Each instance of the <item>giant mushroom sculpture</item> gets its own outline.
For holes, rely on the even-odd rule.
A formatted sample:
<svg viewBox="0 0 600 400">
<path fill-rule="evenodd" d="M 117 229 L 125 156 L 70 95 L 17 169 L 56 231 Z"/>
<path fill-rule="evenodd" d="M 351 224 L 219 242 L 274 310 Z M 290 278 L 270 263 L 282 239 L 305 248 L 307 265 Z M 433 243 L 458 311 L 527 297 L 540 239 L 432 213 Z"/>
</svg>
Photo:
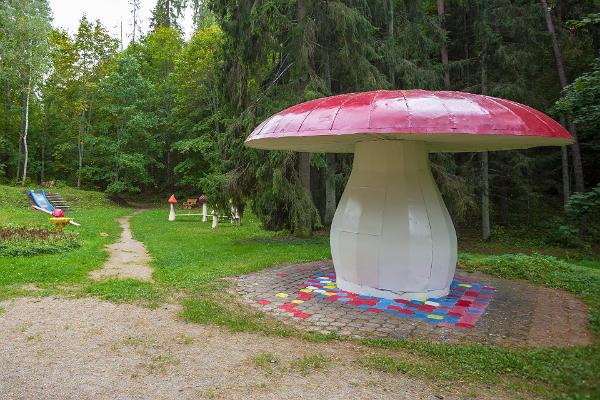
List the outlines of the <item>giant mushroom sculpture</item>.
<svg viewBox="0 0 600 400">
<path fill-rule="evenodd" d="M 431 173 L 428 152 L 472 152 L 529 148 L 537 146 L 561 146 L 571 143 L 573 138 L 560 124 L 537 110 L 515 102 L 487 96 L 459 92 L 414 90 L 380 91 L 344 94 L 305 102 L 284 110 L 267 119 L 250 134 L 244 143 L 251 148 L 316 152 L 354 153 L 353 169 L 334 216 L 330 235 L 331 251 L 339 289 L 356 293 L 392 299 L 397 298 L 410 299 L 447 296 L 456 267 L 457 255 L 456 235 L 452 221 Z"/>
</svg>

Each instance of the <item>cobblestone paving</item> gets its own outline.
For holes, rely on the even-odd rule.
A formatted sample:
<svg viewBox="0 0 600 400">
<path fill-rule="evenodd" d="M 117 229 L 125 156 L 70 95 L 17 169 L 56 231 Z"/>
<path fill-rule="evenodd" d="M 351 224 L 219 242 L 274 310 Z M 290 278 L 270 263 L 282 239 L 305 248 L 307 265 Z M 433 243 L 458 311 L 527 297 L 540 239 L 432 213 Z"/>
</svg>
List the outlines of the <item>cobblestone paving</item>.
<svg viewBox="0 0 600 400">
<path fill-rule="evenodd" d="M 489 276 L 458 271 L 456 277 L 472 280 L 497 289 L 487 309 L 473 328 L 443 327 L 416 319 L 402 318 L 383 312 L 377 313 L 342 302 L 332 301 L 314 297 L 294 305 L 290 310 L 284 306 L 297 298 L 302 285 L 308 277 L 314 274 L 327 274 L 333 271 L 331 262 L 317 262 L 306 264 L 279 266 L 237 278 L 236 290 L 248 304 L 271 314 L 276 318 L 295 327 L 309 331 L 325 333 L 331 333 L 358 338 L 373 337 L 408 338 L 418 338 L 441 342 L 466 342 L 516 346 L 564 346 L 581 344 L 581 340 L 567 338 L 559 331 L 546 336 L 544 343 L 536 344 L 529 340 L 538 302 L 545 300 L 540 298 L 542 294 L 547 297 L 548 291 L 527 283 L 506 280 Z M 554 322 L 563 323 L 572 325 L 569 315 L 558 310 L 553 318 Z M 584 324 L 582 331 L 587 331 Z M 564 296 L 564 292 L 556 292 Z"/>
</svg>

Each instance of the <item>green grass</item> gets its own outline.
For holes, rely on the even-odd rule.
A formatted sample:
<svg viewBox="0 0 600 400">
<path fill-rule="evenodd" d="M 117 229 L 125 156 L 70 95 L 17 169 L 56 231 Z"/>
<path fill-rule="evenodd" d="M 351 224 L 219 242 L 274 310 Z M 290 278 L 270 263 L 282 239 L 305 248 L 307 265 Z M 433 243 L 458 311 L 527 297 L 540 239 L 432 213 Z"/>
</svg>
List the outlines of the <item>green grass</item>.
<svg viewBox="0 0 600 400">
<path fill-rule="evenodd" d="M 306 355 L 291 362 L 291 368 L 299 371 L 301 375 L 305 376 L 313 372 L 326 369 L 330 366 L 331 362 L 329 358 L 324 355 L 320 354 L 315 354 L 311 355 Z"/>
<path fill-rule="evenodd" d="M 78 236 L 72 233 L 64 232 L 60 232 L 50 227 L 35 227 L 9 224 L 0 227 L 0 238 L 0 257 L 27 257 L 41 254 L 62 253 L 66 252 L 81 246 Z"/>
<path fill-rule="evenodd" d="M 105 245 L 114 242 L 120 234 L 121 230 L 115 219 L 130 212 L 132 210 L 111 205 L 104 195 L 93 192 L 84 192 L 74 194 L 75 189 L 65 189 L 58 192 L 67 194 L 66 198 L 71 198 L 74 211 L 68 214 L 80 223 L 82 227 L 66 226 L 66 231 L 75 233 L 82 244 L 79 248 L 58 254 L 47 254 L 28 257 L 0 257 L 0 300 L 11 297 L 37 294 L 29 290 L 21 288 L 25 285 L 33 285 L 47 294 L 53 291 L 60 291 L 62 286 L 68 285 L 73 286 L 88 283 L 87 275 L 89 271 L 99 268 L 107 257 Z M 21 188 L 0 185 L 0 225 L 5 225 L 10 223 L 22 225 L 49 226 L 48 215 L 30 208 Z"/>
<path fill-rule="evenodd" d="M 279 357 L 269 352 L 264 352 L 252 357 L 251 361 L 254 366 L 264 371 L 267 375 L 271 375 L 276 371 L 281 374 L 290 371 L 295 371 L 304 376 L 306 376 L 314 372 L 325 370 L 331 366 L 331 359 L 322 354 L 315 354 L 307 355 L 292 360 L 287 363 L 287 366 L 284 365 Z"/>
<path fill-rule="evenodd" d="M 277 356 L 269 352 L 264 352 L 266 353 L 261 353 L 251 359 L 254 366 L 264 371 L 267 375 L 271 375 L 275 372 L 275 367 L 280 364 L 280 358 Z"/>
<path fill-rule="evenodd" d="M 65 188 L 58 191 L 74 204 L 74 216 L 83 226 L 78 229 L 69 227 L 69 231 L 78 232 L 82 247 L 63 254 L 0 258 L 0 299 L 26 295 L 43 296 L 64 291 L 94 296 L 117 303 L 138 303 L 154 307 L 164 301 L 181 301 L 183 308 L 181 315 L 186 321 L 222 326 L 232 330 L 323 341 L 338 339 L 335 335 L 304 334 L 275 320 L 268 315 L 238 302 L 235 295 L 230 294 L 227 278 L 284 263 L 300 263 L 330 258 L 328 238 L 322 235 L 311 239 L 296 239 L 284 233 L 264 232 L 255 217 L 247 216 L 239 228 L 223 222 L 216 231 L 192 218 L 167 223 L 168 208 L 154 209 L 133 217 L 131 221 L 134 238 L 143 241 L 153 258 L 154 283 L 131 280 L 92 282 L 87 277 L 88 272 L 101 266 L 106 257 L 104 246 L 117 239 L 120 231 L 115 219 L 132 211 L 112 205 L 103 195 Z M 377 353 L 360 358 L 359 365 L 365 368 L 469 386 L 496 385 L 503 390 L 514 391 L 516 397 L 526 397 L 531 394 L 547 397 L 579 399 L 600 398 L 600 344 L 567 349 L 513 349 L 471 344 L 440 344 L 411 340 L 372 339 L 360 341 Z M 534 242 L 521 242 L 512 249 L 510 240 L 503 237 L 498 243 L 480 244 L 495 255 L 461 253 L 460 263 L 467 271 L 478 271 L 509 279 L 523 279 L 537 284 L 569 291 L 590 305 L 590 326 L 596 334 L 600 334 L 600 260 L 579 251 L 563 250 Z M 0 223 L 47 224 L 47 216 L 30 210 L 19 188 L 0 186 Z M 289 368 L 303 374 L 328 367 L 330 360 L 319 354 L 300 358 L 289 363 Z M 148 372 L 160 372 L 177 361 L 167 355 L 148 362 Z M 256 366 L 272 364 L 273 354 L 266 353 L 253 360 Z M 528 254 L 503 254 L 522 249 Z M 558 256 L 539 255 L 536 251 Z"/>
<path fill-rule="evenodd" d="M 111 280 L 95 282 L 91 283 L 85 288 L 85 292 L 115 303 L 140 303 L 152 308 L 157 307 L 164 299 L 164 295 L 160 289 L 151 283 L 132 279 L 126 279 L 124 280 Z"/>
<path fill-rule="evenodd" d="M 173 288 L 193 290 L 197 290 L 213 283 L 215 279 L 253 272 L 276 264 L 305 262 L 330 258 L 328 237 L 323 236 L 311 239 L 297 239 L 282 233 L 267 232 L 262 230 L 254 217 L 244 218 L 242 226 L 237 227 L 224 222 L 215 230 L 211 229 L 210 223 L 200 223 L 198 217 L 167 222 L 168 210 L 166 205 L 164 209 L 154 209 L 135 216 L 131 221 L 134 237 L 144 243 L 154 259 L 152 265 L 156 270 L 154 277 L 158 282 Z"/>
<path fill-rule="evenodd" d="M 368 346 L 390 350 L 398 350 L 400 354 L 379 356 L 363 361 L 363 365 L 380 370 L 432 377 L 446 378 L 455 381 L 475 381 L 502 384 L 516 390 L 536 393 L 544 396 L 577 399 L 600 399 L 600 344 L 566 349 L 511 349 L 485 345 L 463 344 L 435 344 L 428 342 L 409 340 L 369 339 L 362 342 Z M 549 287 L 567 290 L 586 301 L 590 306 L 590 326 L 596 334 L 600 334 L 600 271 L 562 261 L 554 257 L 536 254 L 532 256 L 522 255 L 487 256 L 464 254 L 459 258 L 463 268 L 470 271 L 478 271 L 509 279 L 523 279 Z M 404 360 L 406 354 L 427 361 L 421 364 L 414 364 Z"/>
<path fill-rule="evenodd" d="M 417 362 L 401 358 L 384 355 L 371 355 L 363 359 L 358 362 L 364 367 L 390 373 L 400 373 L 406 375 L 417 377 L 427 377 L 439 379 L 451 379 L 455 377 L 452 372 L 446 369 L 440 364 L 436 365 L 430 362 Z M 374 346 L 380 342 L 368 342 Z"/>
<path fill-rule="evenodd" d="M 210 229 L 209 225 L 191 221 L 166 222 L 167 208 L 135 216 L 132 222 L 135 237 L 144 242 L 154 258 L 155 276 L 160 285 L 187 293 L 182 316 L 189 321 L 224 326 L 236 331 L 260 332 L 282 336 L 298 335 L 295 331 L 276 322 L 263 313 L 237 303 L 226 291 L 227 285 L 220 278 L 252 272 L 280 263 L 296 263 L 329 258 L 329 254 L 326 236 L 305 240 L 262 231 L 254 219 L 246 220 L 241 228 L 223 224 L 216 230 Z M 485 345 L 445 345 L 409 340 L 366 340 L 363 344 L 386 350 L 389 354 L 367 357 L 360 365 L 390 372 L 449 381 L 482 382 L 497 384 L 506 390 L 565 398 L 600 398 L 596 388 L 600 380 L 600 349 L 597 345 L 566 349 L 518 350 Z M 489 256 L 461 254 L 463 269 L 475 270 L 510 279 L 525 279 L 538 284 L 568 290 L 590 304 L 590 320 L 593 331 L 599 332 L 600 270 L 592 267 L 599 261 L 592 258 L 586 261 L 583 266 L 554 257 L 537 255 L 513 255 Z M 322 362 L 306 359 L 295 364 L 300 371 L 318 367 Z"/>
<path fill-rule="evenodd" d="M 171 291 L 180 291 L 186 294 L 181 315 L 188 321 L 226 326 L 235 331 L 261 332 L 284 336 L 294 335 L 295 331 L 275 321 L 270 317 L 247 306 L 241 305 L 227 292 L 228 286 L 224 278 L 252 272 L 281 263 L 299 263 L 330 258 L 328 237 L 322 236 L 309 239 L 297 239 L 285 233 L 276 233 L 263 231 L 254 216 L 247 216 L 240 227 L 223 222 L 214 231 L 209 223 L 200 223 L 198 218 L 179 219 L 174 222 L 167 222 L 168 209 L 164 209 L 154 209 L 135 216 L 131 221 L 134 237 L 144 243 L 154 259 L 152 265 L 155 269 L 154 278 L 159 285 Z M 311 335 L 311 340 L 325 339 L 325 335 Z"/>
</svg>

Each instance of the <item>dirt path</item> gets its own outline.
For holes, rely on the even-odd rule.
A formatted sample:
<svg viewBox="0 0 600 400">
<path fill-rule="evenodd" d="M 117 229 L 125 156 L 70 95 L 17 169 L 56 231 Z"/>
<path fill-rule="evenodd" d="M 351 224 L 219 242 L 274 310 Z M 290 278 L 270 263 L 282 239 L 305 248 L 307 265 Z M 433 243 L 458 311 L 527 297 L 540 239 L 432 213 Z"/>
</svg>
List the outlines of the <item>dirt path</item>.
<svg viewBox="0 0 600 400">
<path fill-rule="evenodd" d="M 116 305 L 89 298 L 72 300 L 50 298 L 38 299 L 21 298 L 0 303 L 5 310 L 0 319 L 0 398 L 5 399 L 233 399 L 309 399 L 316 398 L 339 399 L 457 399 L 456 390 L 464 390 L 453 385 L 441 393 L 424 382 L 401 375 L 378 372 L 359 366 L 358 359 L 367 355 L 365 349 L 358 349 L 349 343 L 310 343 L 295 339 L 270 337 L 254 334 L 235 334 L 215 327 L 184 323 L 176 318 L 177 309 L 172 306 L 151 310 L 132 305 Z M 322 368 L 302 370 L 301 357 L 322 355 L 326 361 Z M 279 360 L 262 367 L 252 360 L 266 353 L 272 353 Z M 476 398 L 503 398 L 496 393 L 485 395 L 478 390 Z"/>
<path fill-rule="evenodd" d="M 127 216 L 119 219 L 118 221 L 123 230 L 119 241 L 106 247 L 110 254 L 109 258 L 102 269 L 90 272 L 90 278 L 95 280 L 110 279 L 126 279 L 130 278 L 145 281 L 152 281 L 152 277 L 153 269 L 148 265 L 151 258 L 147 252 L 142 242 L 135 240 L 132 236 L 129 220 L 132 216 Z M 135 213 L 143 212 L 143 210 L 139 210 Z"/>
</svg>

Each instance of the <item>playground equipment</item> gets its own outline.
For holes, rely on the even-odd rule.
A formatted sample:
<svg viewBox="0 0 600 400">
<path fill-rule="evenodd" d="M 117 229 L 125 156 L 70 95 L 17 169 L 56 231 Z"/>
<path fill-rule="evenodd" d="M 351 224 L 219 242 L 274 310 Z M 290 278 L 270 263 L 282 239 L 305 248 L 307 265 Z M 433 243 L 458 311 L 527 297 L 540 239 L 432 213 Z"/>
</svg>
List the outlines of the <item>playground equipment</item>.
<svg viewBox="0 0 600 400">
<path fill-rule="evenodd" d="M 188 199 L 184 204 L 182 208 L 184 209 L 191 210 L 195 206 L 202 205 L 202 213 L 176 213 L 174 206 L 177 202 L 177 201 L 173 193 L 168 201 L 170 204 L 170 209 L 168 221 L 175 221 L 178 216 L 202 216 L 202 222 L 207 222 L 208 218 L 212 218 L 212 227 L 213 229 L 217 227 L 220 219 L 229 219 L 231 223 L 239 226 L 241 221 L 237 208 L 230 204 L 230 215 L 223 215 L 219 216 L 215 208 L 209 214 L 206 198 L 203 194 L 196 199 Z"/>
<path fill-rule="evenodd" d="M 28 194 L 37 207 L 43 210 L 51 213 L 56 209 L 48 199 L 44 190 L 40 190 L 39 193 L 36 193 L 35 190 L 29 190 Z"/>
<path fill-rule="evenodd" d="M 206 222 L 207 220 L 207 200 L 203 193 L 202 195 L 200 195 L 198 199 L 198 203 L 201 204 L 202 208 L 202 222 Z"/>
<path fill-rule="evenodd" d="M 49 198 L 44 190 L 37 192 L 34 190 L 29 190 L 28 193 L 29 196 L 33 202 L 32 208 L 52 215 L 54 211 L 59 210 L 63 212 L 63 208 L 57 207 L 53 204 L 65 204 L 64 201 L 54 203 L 49 200 Z M 68 223 L 75 226 L 81 226 L 77 223 L 72 218 L 68 218 Z M 53 195 L 59 197 L 52 197 L 54 198 L 61 198 L 57 195 Z M 65 209 L 70 209 L 67 205 Z"/>
<path fill-rule="evenodd" d="M 168 221 L 175 221 L 177 216 L 202 216 L 202 221 L 205 222 L 206 220 L 205 207 L 202 214 L 198 213 L 176 213 L 174 207 L 177 201 L 173 193 L 169 199 L 170 207 L 170 211 Z M 196 205 L 195 204 L 195 199 L 188 199 L 184 204 L 183 209 L 192 210 L 192 204 Z"/>
<path fill-rule="evenodd" d="M 459 92 L 414 90 L 380 90 L 370 92 L 346 94 L 313 100 L 293 106 L 274 115 L 259 125 L 247 138 L 245 144 L 253 148 L 307 152 L 355 153 L 352 173 L 337 207 L 330 233 L 331 250 L 339 288 L 354 293 L 391 299 L 413 299 L 447 296 L 455 272 L 457 256 L 456 235 L 452 221 L 432 176 L 428 156 L 429 152 L 471 152 L 528 148 L 539 146 L 561 146 L 571 144 L 574 138 L 558 123 L 539 111 L 511 101 L 485 96 Z"/>
<path fill-rule="evenodd" d="M 71 223 L 73 219 L 72 218 L 60 217 L 53 217 L 48 220 L 53 224 L 54 224 L 57 231 L 61 232 L 63 231 L 66 224 Z"/>
<path fill-rule="evenodd" d="M 72 221 L 72 218 L 65 218 L 63 210 L 57 208 L 51 214 L 53 217 L 49 219 L 50 222 L 54 224 L 57 231 L 61 232 L 64 230 L 64 226 L 68 223 Z"/>
<path fill-rule="evenodd" d="M 174 204 L 178 203 L 173 193 L 169 199 L 168 201 L 170 204 L 170 211 L 168 219 L 170 221 L 175 221 L 176 217 L 176 214 L 174 208 Z"/>
</svg>

